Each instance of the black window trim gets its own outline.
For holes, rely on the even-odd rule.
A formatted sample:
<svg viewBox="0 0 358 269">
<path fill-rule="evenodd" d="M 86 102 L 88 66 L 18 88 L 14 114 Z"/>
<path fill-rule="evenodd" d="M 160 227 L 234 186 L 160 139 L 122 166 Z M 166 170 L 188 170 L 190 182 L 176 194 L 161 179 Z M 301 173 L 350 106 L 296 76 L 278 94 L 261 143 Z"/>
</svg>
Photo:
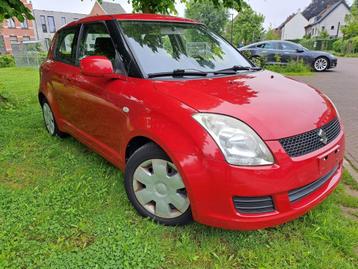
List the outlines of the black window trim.
<svg viewBox="0 0 358 269">
<path fill-rule="evenodd" d="M 62 29 L 57 32 L 56 45 L 54 50 L 54 54 L 53 58 L 55 61 L 70 65 L 79 67 L 79 62 L 77 65 L 76 61 L 78 53 L 78 48 L 79 42 L 78 44 L 79 39 L 80 25 L 74 25 L 76 26 L 67 27 Z M 75 42 L 75 53 L 74 57 L 75 57 L 73 62 L 65 61 L 57 56 L 57 54 L 59 43 L 59 42 L 63 41 L 59 38 L 63 32 L 71 30 L 74 29 L 76 30 L 74 38 Z"/>
</svg>

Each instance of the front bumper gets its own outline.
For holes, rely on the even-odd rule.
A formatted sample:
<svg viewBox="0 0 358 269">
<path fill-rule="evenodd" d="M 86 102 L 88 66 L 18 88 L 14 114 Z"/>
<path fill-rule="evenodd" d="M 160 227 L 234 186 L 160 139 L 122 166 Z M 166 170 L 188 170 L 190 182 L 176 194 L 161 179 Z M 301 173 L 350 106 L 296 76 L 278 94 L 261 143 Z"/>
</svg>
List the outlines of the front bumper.
<svg viewBox="0 0 358 269">
<path fill-rule="evenodd" d="M 190 197 L 193 216 L 196 221 L 204 224 L 228 229 L 249 230 L 264 228 L 278 225 L 294 219 L 302 215 L 325 199 L 336 187 L 341 177 L 345 143 L 343 130 L 336 139 L 321 149 L 301 157 L 292 158 L 288 156 L 278 141 L 266 141 L 275 156 L 276 162 L 273 166 L 251 167 L 244 167 L 232 166 L 223 161 L 218 161 L 206 158 L 201 160 L 193 157 L 181 156 L 181 171 Z M 274 204 L 273 212 L 251 213 L 242 213 L 235 208 L 234 197 L 267 197 L 271 197 Z M 326 175 L 330 176 L 317 189 L 296 201 L 290 201 L 289 193 L 312 183 Z"/>
<path fill-rule="evenodd" d="M 330 68 L 335 68 L 337 66 L 338 62 L 337 58 L 333 58 L 335 59 L 330 59 L 330 67 L 328 68 L 332 69 Z"/>
</svg>

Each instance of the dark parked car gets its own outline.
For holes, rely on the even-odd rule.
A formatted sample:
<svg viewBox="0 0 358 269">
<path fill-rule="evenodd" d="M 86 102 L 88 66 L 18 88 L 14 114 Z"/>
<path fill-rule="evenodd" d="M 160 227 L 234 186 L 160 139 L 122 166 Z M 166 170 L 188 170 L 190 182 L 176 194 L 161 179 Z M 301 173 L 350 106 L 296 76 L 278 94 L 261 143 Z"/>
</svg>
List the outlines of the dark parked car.
<svg viewBox="0 0 358 269">
<path fill-rule="evenodd" d="M 292 42 L 284 41 L 264 41 L 248 45 L 239 49 L 242 52 L 248 52 L 249 56 L 255 64 L 261 60 L 261 59 L 265 59 L 267 64 L 286 64 L 292 60 L 297 60 L 301 59 L 307 64 L 311 66 L 315 71 L 320 72 L 324 71 L 328 69 L 333 68 L 337 66 L 337 58 L 331 54 L 326 52 L 318 51 L 313 51 L 309 50 L 301 45 Z M 279 59 L 279 62 L 276 61 Z"/>
</svg>

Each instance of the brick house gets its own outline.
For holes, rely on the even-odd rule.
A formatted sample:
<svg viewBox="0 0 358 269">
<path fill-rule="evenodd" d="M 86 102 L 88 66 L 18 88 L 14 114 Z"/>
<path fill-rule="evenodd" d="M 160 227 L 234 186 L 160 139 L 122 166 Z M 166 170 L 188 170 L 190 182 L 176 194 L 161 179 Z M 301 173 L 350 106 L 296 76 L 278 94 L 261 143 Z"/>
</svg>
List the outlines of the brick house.
<svg viewBox="0 0 358 269">
<path fill-rule="evenodd" d="M 33 22 L 30 20 L 26 20 L 22 23 L 14 18 L 10 18 L 12 19 L 7 19 L 0 23 L 1 24 L 0 29 L 0 54 L 4 54 L 7 53 L 12 54 L 12 45 L 17 44 L 23 42 L 34 40 L 36 39 L 35 31 Z M 25 0 L 21 0 L 25 5 L 27 7 L 32 11 L 32 5 L 29 1 Z"/>
</svg>

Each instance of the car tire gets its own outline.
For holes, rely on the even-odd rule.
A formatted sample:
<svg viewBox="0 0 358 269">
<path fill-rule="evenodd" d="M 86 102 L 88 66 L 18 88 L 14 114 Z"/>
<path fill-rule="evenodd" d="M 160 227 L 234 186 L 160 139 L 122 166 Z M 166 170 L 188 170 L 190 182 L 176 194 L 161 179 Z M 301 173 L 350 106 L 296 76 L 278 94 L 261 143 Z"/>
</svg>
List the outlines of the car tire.
<svg viewBox="0 0 358 269">
<path fill-rule="evenodd" d="M 322 72 L 326 71 L 329 67 L 329 59 L 326 57 L 321 56 L 321 57 L 316 58 L 314 62 L 313 63 L 313 69 L 317 72 Z"/>
<path fill-rule="evenodd" d="M 57 136 L 61 138 L 65 137 L 67 135 L 66 134 L 60 131 L 57 124 L 55 117 L 51 108 L 47 100 L 42 100 L 41 105 L 43 117 L 46 129 L 51 136 Z"/>
<path fill-rule="evenodd" d="M 153 143 L 148 143 L 143 146 L 134 152 L 128 160 L 125 172 L 125 187 L 128 198 L 134 207 L 141 216 L 150 218 L 158 223 L 169 226 L 173 226 L 184 225 L 192 221 L 192 216 L 190 206 L 190 202 L 185 187 L 178 170 L 164 151 L 160 147 Z"/>
</svg>

